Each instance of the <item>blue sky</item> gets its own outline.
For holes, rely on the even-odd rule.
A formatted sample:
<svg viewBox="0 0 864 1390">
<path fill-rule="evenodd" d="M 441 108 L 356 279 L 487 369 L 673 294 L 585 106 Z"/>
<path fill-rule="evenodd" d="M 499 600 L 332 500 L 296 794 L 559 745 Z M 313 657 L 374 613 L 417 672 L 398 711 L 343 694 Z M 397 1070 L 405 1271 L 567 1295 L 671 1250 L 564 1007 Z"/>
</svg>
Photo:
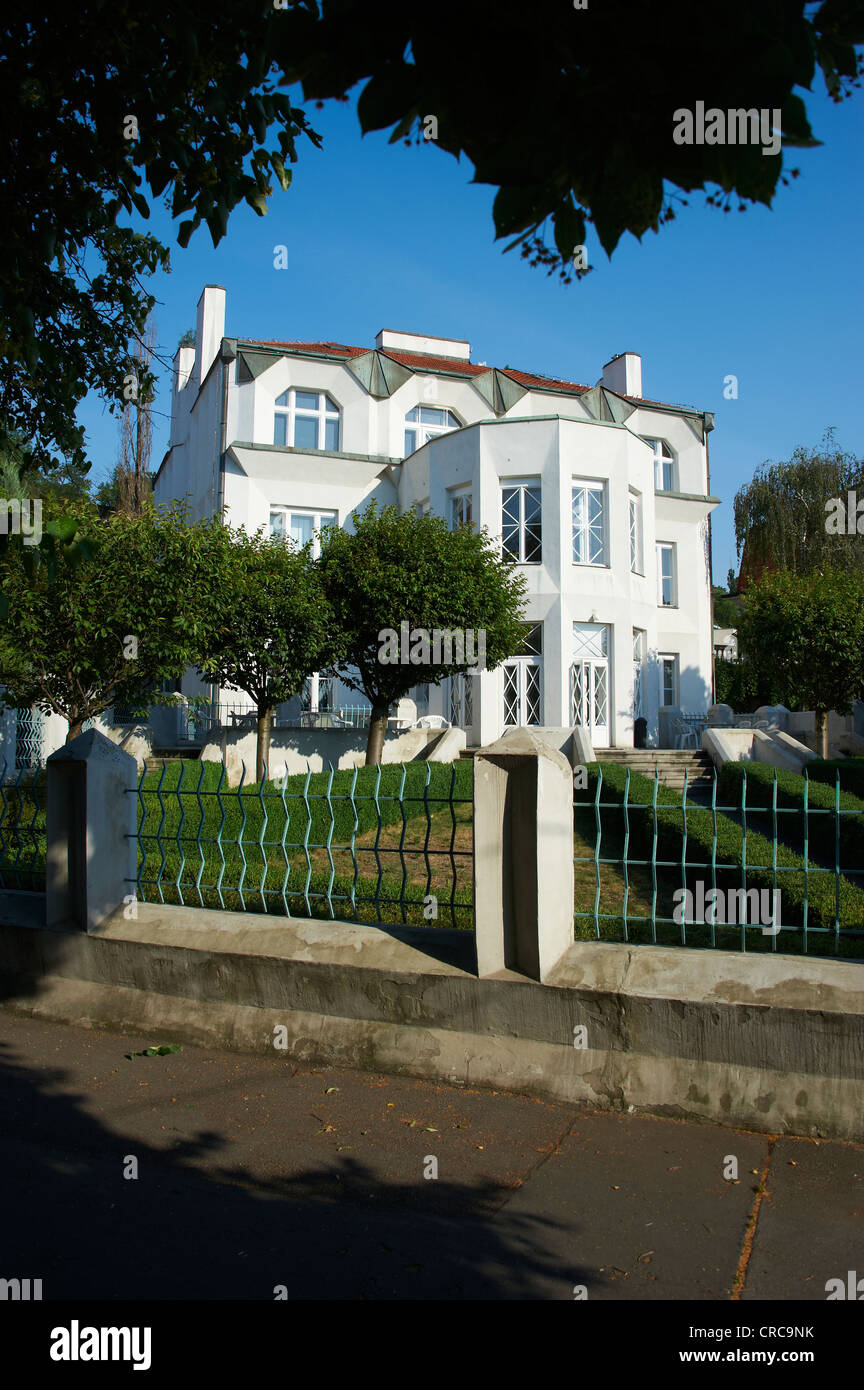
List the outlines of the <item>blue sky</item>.
<svg viewBox="0 0 864 1390">
<path fill-rule="evenodd" d="M 227 334 L 240 337 L 329 340 L 370 346 L 380 327 L 468 339 L 475 359 L 594 385 L 609 357 L 626 349 L 642 353 L 644 395 L 716 412 L 716 429 L 710 437 L 712 491 L 722 502 L 713 515 L 714 581 L 736 566 L 731 500 L 761 461 L 787 459 L 796 445 L 818 445 L 827 427 L 835 426 L 840 446 L 861 455 L 862 186 L 863 94 L 836 108 L 819 90 L 807 102 L 820 149 L 789 151 L 784 159 L 802 175 L 777 194 L 773 211 L 759 207 L 727 214 L 704 206 L 704 194 L 693 194 L 674 222 L 639 242 L 627 235 L 609 261 L 589 232 L 590 277 L 568 287 L 495 244 L 491 218 L 493 188 L 470 184 L 471 166 L 429 146 L 388 145 L 386 133 L 361 137 L 353 104 L 308 111 L 312 124 L 323 136 L 323 150 L 301 143 L 292 186 L 285 194 L 276 187 L 266 218 L 238 207 L 218 249 L 203 226 L 181 251 L 168 214 L 158 203 L 145 227 L 171 246 L 172 273 L 154 278 L 159 350 L 170 358 L 184 329 L 194 326 L 197 301 L 204 283 L 221 283 L 227 290 Z M 89 397 L 80 409 L 96 482 L 110 475 L 117 455 L 117 425 L 98 399 Z M 167 446 L 170 391 L 166 372 L 155 403 L 153 467 Z M 273 269 L 274 245 L 288 246 L 288 269 Z M 724 377 L 738 377 L 738 399 L 723 399 Z"/>
</svg>

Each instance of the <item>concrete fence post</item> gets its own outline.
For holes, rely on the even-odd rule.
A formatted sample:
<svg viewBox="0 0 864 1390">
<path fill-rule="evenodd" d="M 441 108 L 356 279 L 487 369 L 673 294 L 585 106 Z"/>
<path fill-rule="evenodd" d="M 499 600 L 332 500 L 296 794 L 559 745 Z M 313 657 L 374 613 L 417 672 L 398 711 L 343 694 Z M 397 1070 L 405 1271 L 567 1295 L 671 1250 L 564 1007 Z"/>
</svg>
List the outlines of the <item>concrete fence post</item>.
<svg viewBox="0 0 864 1390">
<path fill-rule="evenodd" d="M 76 927 L 89 932 L 98 930 L 123 904 L 126 897 L 134 893 L 137 874 L 137 797 L 130 794 L 137 786 L 137 765 L 134 758 L 93 728 L 54 752 L 47 761 L 46 812 L 46 919 L 48 927 Z"/>
<path fill-rule="evenodd" d="M 478 973 L 482 978 L 506 968 L 543 982 L 574 941 L 573 770 L 565 755 L 527 729 L 506 733 L 499 741 L 478 751 L 474 758 L 474 896 Z"/>
</svg>

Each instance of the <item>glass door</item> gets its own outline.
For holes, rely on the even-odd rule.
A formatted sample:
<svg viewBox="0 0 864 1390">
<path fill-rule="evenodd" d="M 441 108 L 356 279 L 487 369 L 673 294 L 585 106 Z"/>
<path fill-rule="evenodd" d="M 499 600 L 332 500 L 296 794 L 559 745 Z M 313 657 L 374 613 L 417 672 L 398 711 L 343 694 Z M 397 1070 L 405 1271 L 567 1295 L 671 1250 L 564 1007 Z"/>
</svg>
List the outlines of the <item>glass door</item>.
<svg viewBox="0 0 864 1390">
<path fill-rule="evenodd" d="M 608 747 L 610 740 L 609 700 L 610 696 L 610 673 L 608 651 L 608 626 L 593 624 L 574 624 L 574 660 L 572 668 L 572 723 L 587 729 L 594 747 Z"/>
</svg>

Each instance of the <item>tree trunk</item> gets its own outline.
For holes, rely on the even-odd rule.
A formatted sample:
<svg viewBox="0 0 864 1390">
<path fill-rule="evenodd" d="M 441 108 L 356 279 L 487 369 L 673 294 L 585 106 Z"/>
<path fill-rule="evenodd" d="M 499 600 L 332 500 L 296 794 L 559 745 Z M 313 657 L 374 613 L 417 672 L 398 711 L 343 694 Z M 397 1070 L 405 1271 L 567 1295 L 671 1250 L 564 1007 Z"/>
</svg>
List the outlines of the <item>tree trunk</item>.
<svg viewBox="0 0 864 1390">
<path fill-rule="evenodd" d="M 826 710 L 817 708 L 814 712 L 815 744 L 815 750 L 821 758 L 828 759 L 828 714 Z"/>
<path fill-rule="evenodd" d="M 365 766 L 376 766 L 380 764 L 384 742 L 389 704 L 373 703 L 371 712 L 365 762 Z"/>
<path fill-rule="evenodd" d="M 68 729 L 65 742 L 68 744 L 80 735 L 82 731 L 83 720 L 80 717 L 77 716 L 68 718 Z"/>
<path fill-rule="evenodd" d="M 256 781 L 260 784 L 264 777 L 265 766 L 269 768 L 271 738 L 272 706 L 259 706 L 257 724 L 256 767 Z"/>
</svg>

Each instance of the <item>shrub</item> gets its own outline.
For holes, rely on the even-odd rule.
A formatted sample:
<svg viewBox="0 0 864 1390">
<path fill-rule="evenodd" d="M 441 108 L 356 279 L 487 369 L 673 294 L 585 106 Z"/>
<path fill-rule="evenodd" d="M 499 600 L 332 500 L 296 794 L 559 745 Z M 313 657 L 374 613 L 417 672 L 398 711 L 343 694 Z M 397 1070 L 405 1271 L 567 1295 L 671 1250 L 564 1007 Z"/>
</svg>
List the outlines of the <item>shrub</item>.
<svg viewBox="0 0 864 1390">
<path fill-rule="evenodd" d="M 746 808 L 771 813 L 775 775 L 777 784 L 778 830 L 781 837 L 791 841 L 803 851 L 806 830 L 809 857 L 822 859 L 834 864 L 836 855 L 836 787 L 809 779 L 807 791 L 807 816 L 804 812 L 805 778 L 801 775 L 755 762 L 727 762 L 721 770 L 718 780 L 718 799 L 726 805 L 741 805 L 742 788 L 746 776 Z M 842 790 L 840 796 L 840 865 L 852 869 L 864 864 L 864 801 Z"/>
</svg>

